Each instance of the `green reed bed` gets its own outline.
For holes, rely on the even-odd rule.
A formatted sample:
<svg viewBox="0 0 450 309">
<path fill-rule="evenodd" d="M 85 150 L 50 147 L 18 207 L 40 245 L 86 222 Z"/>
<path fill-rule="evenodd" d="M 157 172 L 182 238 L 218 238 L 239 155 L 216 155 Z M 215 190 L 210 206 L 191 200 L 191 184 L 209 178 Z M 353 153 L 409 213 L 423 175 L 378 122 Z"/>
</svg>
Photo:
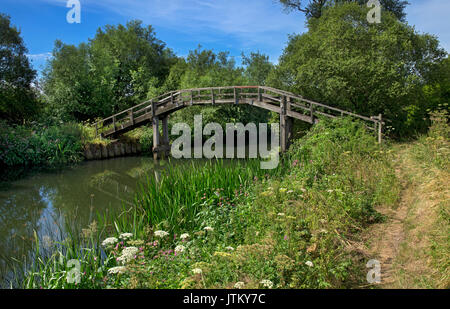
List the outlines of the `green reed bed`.
<svg viewBox="0 0 450 309">
<path fill-rule="evenodd" d="M 199 228 L 196 217 L 201 209 L 214 202 L 220 203 L 234 198 L 238 190 L 249 187 L 257 179 L 276 172 L 260 169 L 260 160 L 226 161 L 221 160 L 217 161 L 199 162 L 193 161 L 189 164 L 167 168 L 159 177 L 148 177 L 147 183 L 142 187 L 136 198 L 137 207 L 142 210 L 148 225 L 155 227 L 157 226 L 175 233 Z"/>
<path fill-rule="evenodd" d="M 35 235 L 35 252 L 25 261 L 18 261 L 16 279 L 13 285 L 28 288 L 99 288 L 116 286 L 117 277 L 108 275 L 108 271 L 120 267 L 121 263 L 117 259 L 122 248 L 131 245 L 119 236 L 125 233 L 131 233 L 134 239 L 148 239 L 157 229 L 169 231 L 171 235 L 194 232 L 203 229 L 205 213 L 211 205 L 222 205 L 225 212 L 236 205 L 247 189 L 259 179 L 280 172 L 260 169 L 260 160 L 217 160 L 189 162 L 172 166 L 167 164 L 165 169 L 148 176 L 146 182 L 142 184 L 135 198 L 135 206 L 124 205 L 121 213 L 97 213 L 97 218 L 86 228 L 79 230 L 66 220 L 61 230 L 67 234 L 59 236 L 62 241 L 49 243 Z M 111 249 L 101 245 L 109 236 L 118 240 L 115 248 Z M 167 238 L 165 246 L 169 247 L 177 241 Z M 76 266 L 80 271 L 78 280 Z"/>
</svg>

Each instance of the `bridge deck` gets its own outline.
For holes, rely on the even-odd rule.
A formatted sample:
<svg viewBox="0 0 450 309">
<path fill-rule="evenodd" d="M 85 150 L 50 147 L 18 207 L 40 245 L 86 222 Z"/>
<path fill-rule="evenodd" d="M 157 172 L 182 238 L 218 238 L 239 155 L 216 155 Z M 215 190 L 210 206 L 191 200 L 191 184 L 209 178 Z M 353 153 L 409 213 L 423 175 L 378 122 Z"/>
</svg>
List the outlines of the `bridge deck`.
<svg viewBox="0 0 450 309">
<path fill-rule="evenodd" d="M 381 132 L 382 120 L 380 116 L 376 117 L 367 117 L 349 112 L 309 100 L 289 92 L 268 87 L 256 86 L 233 86 L 231 87 L 218 87 L 189 89 L 170 92 L 151 100 L 147 101 L 97 122 L 95 125 L 97 134 L 101 134 L 102 137 L 114 137 L 120 135 L 152 121 L 155 117 L 162 118 L 169 114 L 188 106 L 197 105 L 214 105 L 229 104 L 240 105 L 245 104 L 258 107 L 309 123 L 316 123 L 319 116 L 333 118 L 345 116 L 351 116 L 368 122 L 367 127 L 372 130 Z"/>
</svg>

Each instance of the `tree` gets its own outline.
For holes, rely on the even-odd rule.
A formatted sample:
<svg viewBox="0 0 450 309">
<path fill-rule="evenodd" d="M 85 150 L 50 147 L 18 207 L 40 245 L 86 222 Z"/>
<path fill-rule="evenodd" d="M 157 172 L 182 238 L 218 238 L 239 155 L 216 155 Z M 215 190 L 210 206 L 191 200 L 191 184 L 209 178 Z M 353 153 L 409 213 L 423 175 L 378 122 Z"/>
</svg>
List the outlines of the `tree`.
<svg viewBox="0 0 450 309">
<path fill-rule="evenodd" d="M 287 11 L 297 10 L 305 14 L 307 18 L 320 18 L 322 15 L 325 9 L 331 6 L 348 2 L 353 2 L 357 3 L 361 5 L 367 5 L 368 0 L 302 0 L 279 0 L 284 7 Z M 404 0 L 380 0 L 380 4 L 384 10 L 393 13 L 399 20 L 404 21 L 405 15 L 406 17 L 405 9 L 409 2 Z"/>
<path fill-rule="evenodd" d="M 311 27 L 306 34 L 292 36 L 280 59 L 279 67 L 270 76 L 270 85 L 295 92 L 314 100 L 351 111 L 366 115 L 376 115 L 380 113 L 394 122 L 391 123 L 400 134 L 406 134 L 423 128 L 423 119 L 425 115 L 426 105 L 422 100 L 422 88 L 428 84 L 430 77 L 446 54 L 435 37 L 427 34 L 418 34 L 413 27 L 399 21 L 393 14 L 386 12 L 382 24 L 369 24 L 366 19 L 366 9 L 353 3 L 343 5 L 324 11 L 322 18 L 311 21 Z"/>
<path fill-rule="evenodd" d="M 29 61 L 26 55 L 28 51 L 20 35 L 20 31 L 15 27 L 11 25 L 10 17 L 0 13 L 0 117 L 15 122 L 30 118 L 36 115 L 39 107 L 32 85 L 37 73 L 32 69 Z"/>
<path fill-rule="evenodd" d="M 260 53 L 261 52 L 251 52 L 249 56 L 247 56 L 242 52 L 242 62 L 245 67 L 245 71 L 244 74 L 245 76 L 251 84 L 256 85 L 264 86 L 269 73 L 273 70 L 274 66 L 270 61 L 268 56 Z"/>
<path fill-rule="evenodd" d="M 160 87 L 169 73 L 171 67 L 177 60 L 172 51 L 166 48 L 164 43 L 157 39 L 151 26 L 144 27 L 140 21 L 130 21 L 125 26 L 121 25 L 114 26 L 108 25 L 97 31 L 96 36 L 87 43 L 83 43 L 78 46 L 65 45 L 61 42 L 56 41 L 53 56 L 44 74 L 44 88 L 49 101 L 49 106 L 52 113 L 57 110 L 60 118 L 71 120 L 87 120 L 111 115 L 146 100 L 151 87 Z"/>
</svg>

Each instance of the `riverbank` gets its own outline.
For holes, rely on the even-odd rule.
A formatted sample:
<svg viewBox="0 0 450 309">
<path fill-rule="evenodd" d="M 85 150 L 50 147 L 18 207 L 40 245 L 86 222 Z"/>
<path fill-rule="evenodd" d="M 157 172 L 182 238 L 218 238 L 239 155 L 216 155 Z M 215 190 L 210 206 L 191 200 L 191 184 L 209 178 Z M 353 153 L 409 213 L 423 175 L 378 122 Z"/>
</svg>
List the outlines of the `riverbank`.
<svg viewBox="0 0 450 309">
<path fill-rule="evenodd" d="M 136 195 L 133 207 L 125 207 L 119 216 L 99 216 L 84 229 L 53 248 L 54 253 L 34 262 L 21 285 L 27 288 L 337 288 L 379 287 L 366 281 L 368 260 L 380 258 L 380 250 L 370 251 L 373 240 L 372 228 L 389 222 L 389 216 L 382 209 L 396 210 L 402 201 L 402 182 L 397 171 L 396 159 L 399 154 L 395 145 L 386 144 L 380 147 L 373 136 L 362 127 L 348 120 L 337 120 L 318 124 L 304 137 L 295 142 L 276 170 L 262 173 L 256 160 L 231 166 L 222 164 L 193 165 L 166 171 L 156 177 L 149 177 L 148 181 Z M 446 271 L 445 237 L 437 235 L 433 240 L 431 249 L 435 263 L 434 270 Z M 78 284 L 67 281 L 68 263 L 71 259 L 78 260 L 81 271 Z M 421 153 L 435 153 L 436 162 L 442 162 L 442 144 L 422 144 Z M 448 221 L 441 215 L 432 230 L 448 229 Z M 444 135 L 435 139 L 448 141 L 448 136 Z"/>
<path fill-rule="evenodd" d="M 364 258 L 357 249 L 359 231 L 381 218 L 373 208 L 381 202 L 390 205 L 396 203 L 396 198 L 391 189 L 396 186 L 396 179 L 386 154 L 377 144 L 375 138 L 359 126 L 347 120 L 320 123 L 306 136 L 293 145 L 288 155 L 284 156 L 279 168 L 269 173 L 259 169 L 259 162 L 248 162 L 244 165 L 226 166 L 220 163 L 209 166 L 197 166 L 169 171 L 158 179 L 150 177 L 148 182 L 136 196 L 133 208 L 125 208 L 120 217 L 100 217 L 82 232 L 90 237 L 80 238 L 75 232 L 66 245 L 55 250 L 63 253 L 61 264 L 59 253 L 39 262 L 35 261 L 22 286 L 29 288 L 113 288 L 206 288 L 259 287 L 294 288 L 353 287 L 361 283 L 365 264 L 361 262 Z M 79 260 L 82 276 L 78 285 L 66 281 L 67 262 L 72 259 Z M 88 251 L 75 248 L 93 248 Z"/>
<path fill-rule="evenodd" d="M 96 160 L 107 159 L 139 154 L 150 154 L 152 146 L 150 129 L 142 128 L 113 141 L 98 138 L 95 134 L 95 129 L 88 125 L 77 123 L 67 123 L 47 125 L 36 123 L 13 126 L 2 121 L 0 125 L 0 167 L 3 171 L 0 175 L 0 183 L 18 179 L 31 172 L 38 171 L 55 170 L 76 164 L 86 160 Z"/>
</svg>

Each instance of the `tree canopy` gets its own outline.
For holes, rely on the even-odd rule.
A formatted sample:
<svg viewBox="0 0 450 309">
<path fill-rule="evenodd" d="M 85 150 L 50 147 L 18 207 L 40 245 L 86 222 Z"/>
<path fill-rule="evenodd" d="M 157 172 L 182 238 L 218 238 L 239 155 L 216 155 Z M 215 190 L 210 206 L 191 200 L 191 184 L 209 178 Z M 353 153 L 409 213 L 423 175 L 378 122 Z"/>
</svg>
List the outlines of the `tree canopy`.
<svg viewBox="0 0 450 309">
<path fill-rule="evenodd" d="M 31 65 L 26 55 L 28 51 L 25 45 L 18 29 L 11 25 L 10 17 L 0 13 L 0 117 L 15 122 L 30 118 L 35 115 L 38 109 L 38 102 L 34 91 L 32 88 L 32 84 L 36 77 L 36 73 L 31 67 Z"/>
<path fill-rule="evenodd" d="M 172 51 L 166 48 L 164 43 L 157 39 L 151 26 L 144 27 L 140 21 L 131 21 L 125 25 L 112 26 L 108 25 L 97 31 L 96 36 L 87 43 L 83 43 L 78 46 L 67 45 L 57 40 L 53 53 L 53 57 L 44 73 L 44 89 L 48 97 L 50 110 L 61 118 L 83 120 L 106 116 L 132 106 L 146 99 L 150 86 L 162 84 L 169 72 L 170 68 L 176 59 Z"/>
<path fill-rule="evenodd" d="M 279 67 L 271 74 L 270 81 L 272 86 L 286 89 L 323 103 L 367 115 L 375 115 L 381 113 L 393 121 L 394 128 L 401 134 L 421 128 L 421 121 L 426 115 L 429 102 L 424 101 L 422 89 L 430 80 L 446 55 L 445 51 L 439 47 L 439 42 L 435 37 L 427 34 L 418 34 L 413 27 L 401 22 L 392 14 L 386 12 L 382 24 L 369 24 L 366 19 L 366 9 L 353 3 L 340 5 L 324 11 L 323 17 L 312 21 L 308 33 L 292 36 L 280 60 Z"/>
<path fill-rule="evenodd" d="M 326 8 L 340 4 L 349 2 L 357 3 L 361 5 L 366 5 L 369 0 L 279 0 L 284 7 L 287 11 L 297 10 L 305 14 L 307 18 L 320 18 Z M 409 2 L 404 0 L 379 0 L 381 5 L 384 10 L 393 13 L 398 19 L 403 21 L 406 15 L 405 9 Z"/>
</svg>

